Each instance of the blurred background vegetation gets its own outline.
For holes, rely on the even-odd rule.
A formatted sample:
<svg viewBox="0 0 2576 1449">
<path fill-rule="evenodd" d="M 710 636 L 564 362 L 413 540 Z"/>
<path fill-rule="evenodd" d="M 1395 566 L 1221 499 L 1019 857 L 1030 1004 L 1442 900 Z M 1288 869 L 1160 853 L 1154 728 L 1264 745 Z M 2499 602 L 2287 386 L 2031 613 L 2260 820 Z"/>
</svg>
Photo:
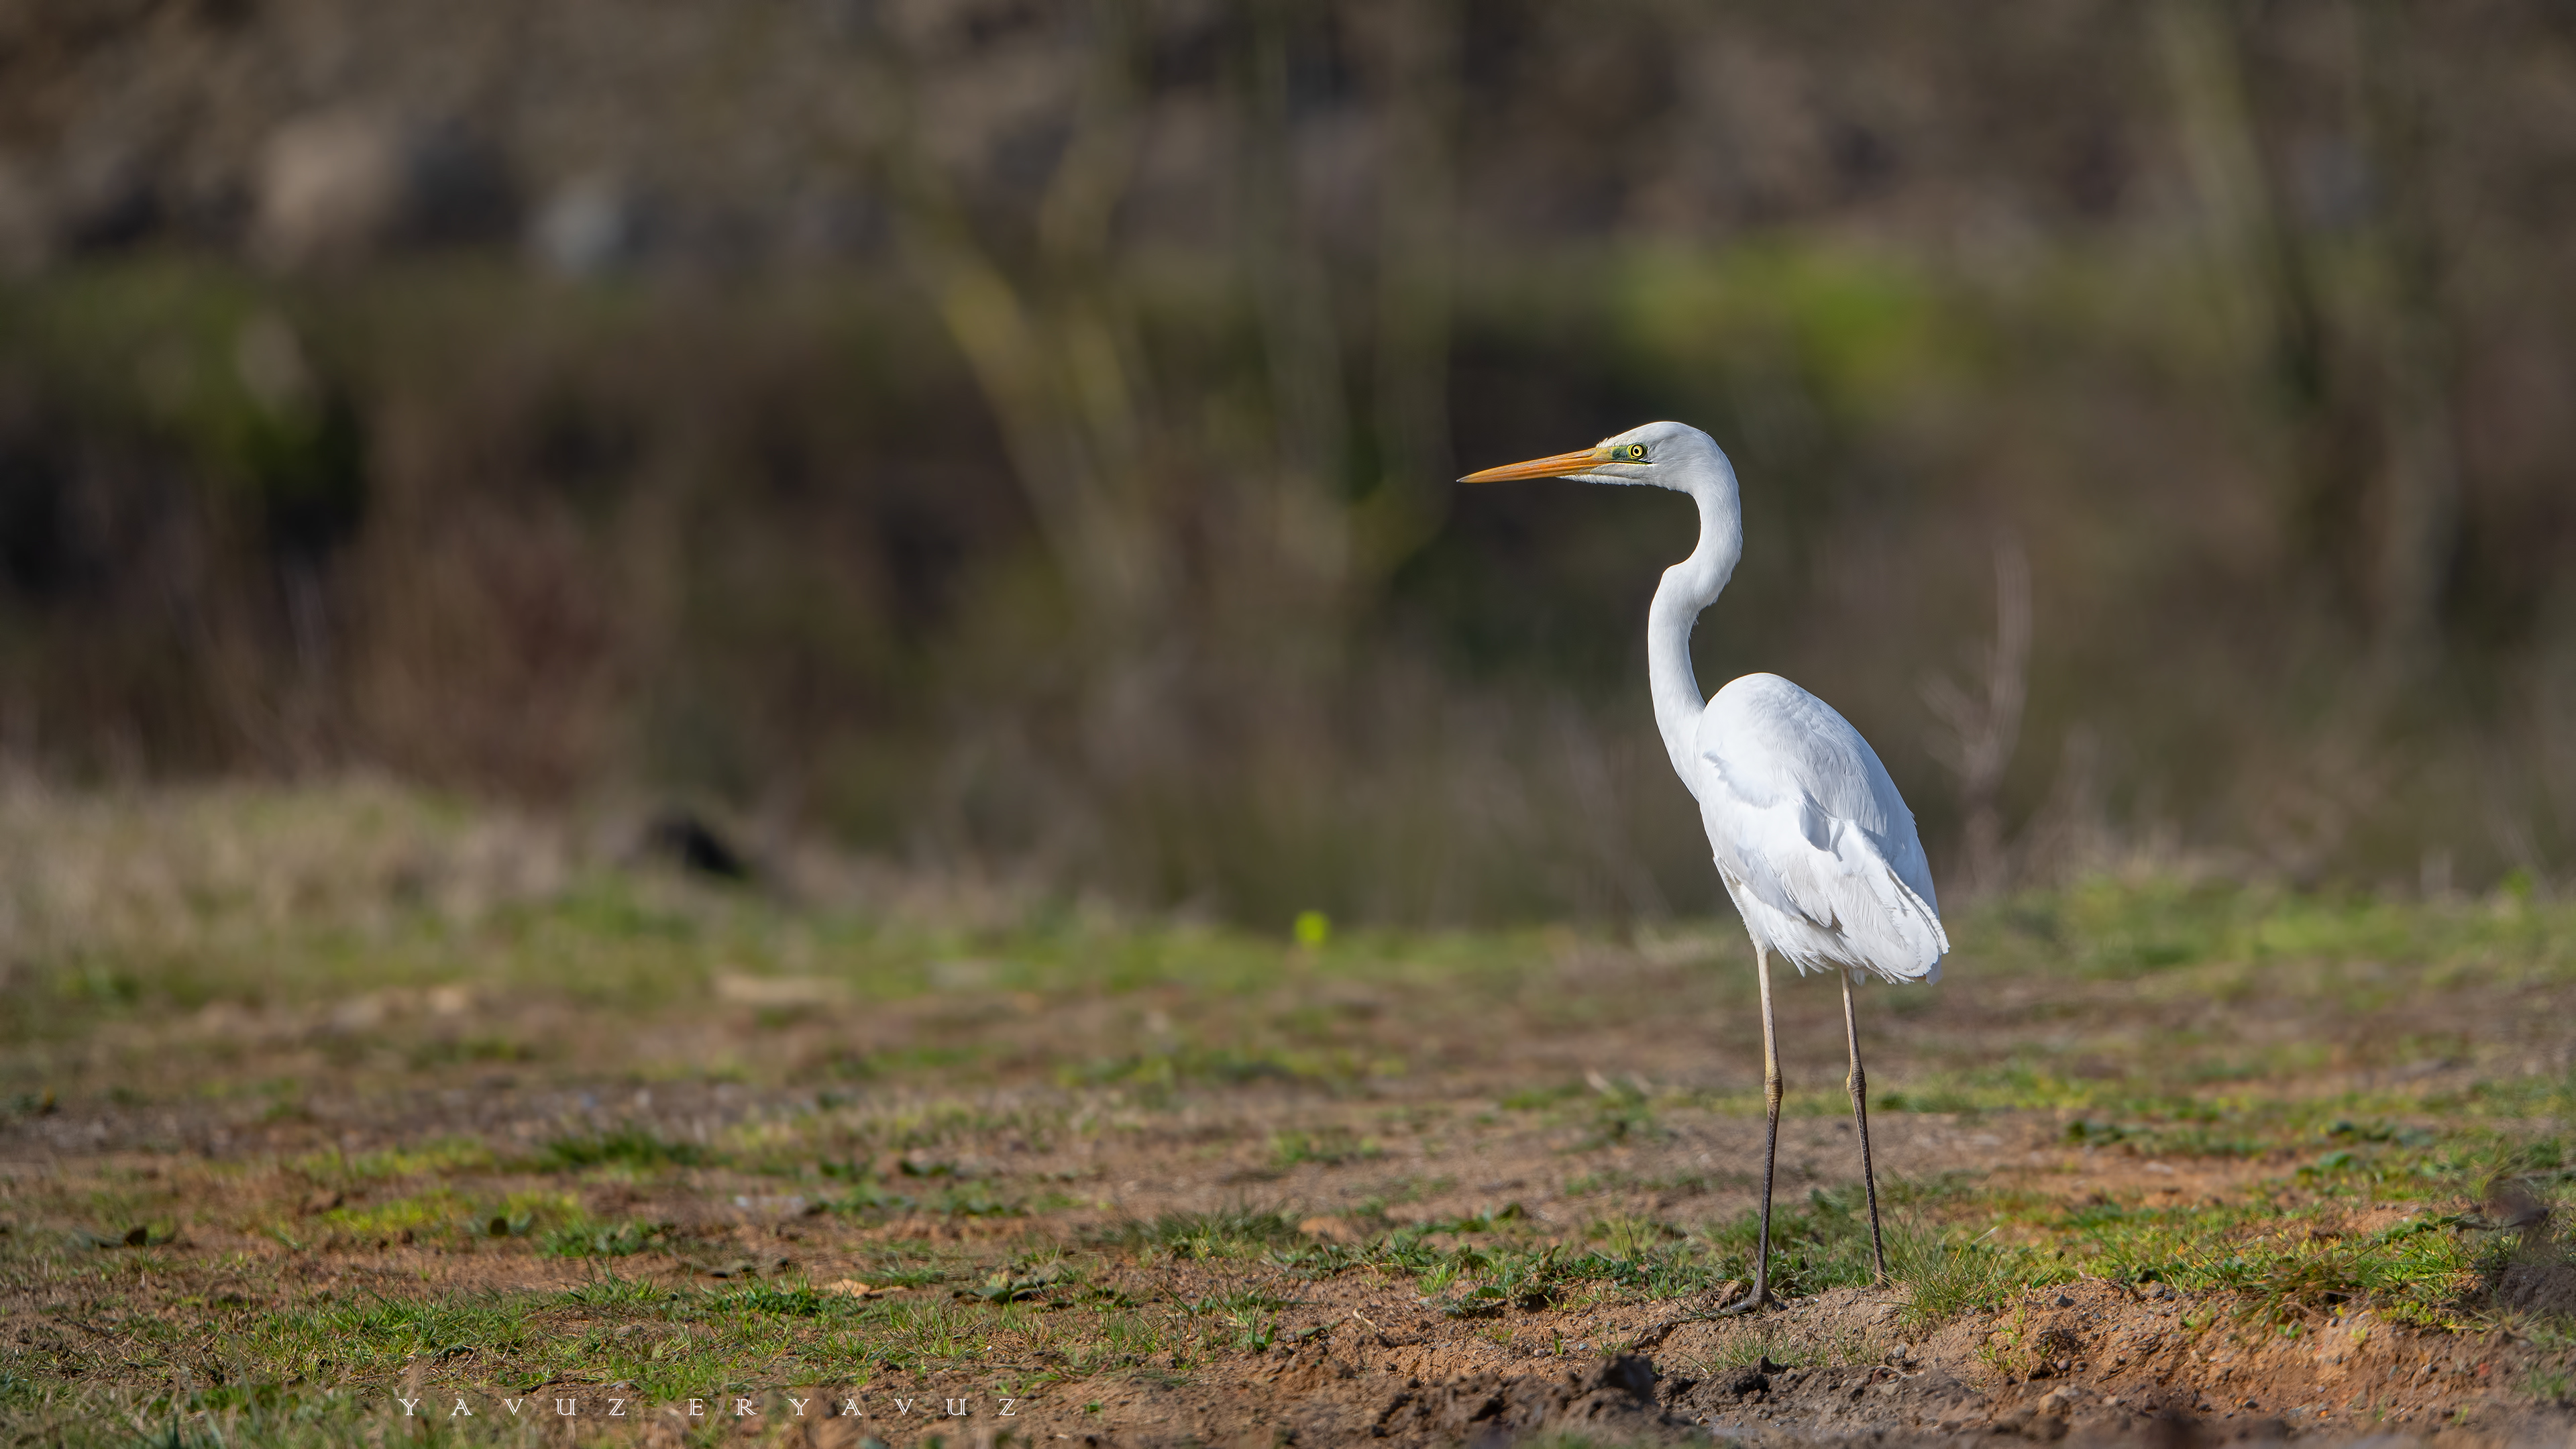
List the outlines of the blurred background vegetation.
<svg viewBox="0 0 2576 1449">
<path fill-rule="evenodd" d="M 1985 893 L 2138 862 L 2403 893 L 2548 889 L 2576 840 L 2576 58 L 2576 17 L 2536 0 L 2154 0 L 1944 6 L 1202 0 L 626 0 L 0 0 L 0 754 L 15 779 L 89 785 L 378 773 L 558 814 L 683 807 L 760 851 L 815 837 L 914 865 L 1276 925 L 1303 907 L 1398 923 L 1710 913 L 1720 897 L 1691 806 L 1655 745 L 1641 647 L 1646 599 L 1694 526 L 1674 497 L 1552 483 L 1453 492 L 1454 475 L 1672 416 L 1712 430 L 1744 476 L 1749 556 L 1698 637 L 1703 681 L 1775 669 L 1822 693 L 1872 738 L 1920 816 L 1946 892 Z"/>
</svg>

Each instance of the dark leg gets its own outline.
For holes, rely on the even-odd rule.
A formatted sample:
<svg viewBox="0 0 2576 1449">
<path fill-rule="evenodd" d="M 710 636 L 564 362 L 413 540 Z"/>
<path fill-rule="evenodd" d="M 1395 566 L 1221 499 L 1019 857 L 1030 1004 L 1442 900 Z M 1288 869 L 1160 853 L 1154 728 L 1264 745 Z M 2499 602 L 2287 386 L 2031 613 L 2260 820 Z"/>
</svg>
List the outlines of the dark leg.
<svg viewBox="0 0 2576 1449">
<path fill-rule="evenodd" d="M 1766 950 L 1757 945 L 1757 968 L 1760 987 L 1765 1064 L 1765 1089 L 1767 1120 L 1760 1232 L 1752 1289 L 1747 1297 L 1719 1311 L 1728 1315 L 1756 1310 L 1769 1301 L 1767 1282 L 1768 1249 L 1778 1125 L 1783 1092 L 1778 1056 Z"/>
<path fill-rule="evenodd" d="M 1876 1194 L 1866 1107 L 1866 1082 L 1858 1045 L 1851 973 L 1843 972 L 1843 998 L 1851 1069 L 1847 1081 L 1863 1156 L 1865 1186 L 1878 1284 L 1886 1284 L 1888 1276 Z"/>
</svg>

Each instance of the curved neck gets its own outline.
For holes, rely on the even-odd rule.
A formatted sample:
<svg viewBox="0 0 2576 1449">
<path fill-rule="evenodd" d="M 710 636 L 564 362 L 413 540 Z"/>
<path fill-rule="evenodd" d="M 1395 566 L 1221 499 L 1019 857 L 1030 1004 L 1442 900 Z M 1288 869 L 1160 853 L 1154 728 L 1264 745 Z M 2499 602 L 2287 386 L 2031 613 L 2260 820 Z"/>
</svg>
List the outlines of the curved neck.
<svg viewBox="0 0 2576 1449">
<path fill-rule="evenodd" d="M 1674 766 L 1686 781 L 1693 779 L 1694 736 L 1704 704 L 1691 661 L 1690 640 L 1697 618 L 1725 588 L 1742 550 L 1741 519 L 1731 478 L 1690 490 L 1700 512 L 1700 542 L 1690 557 L 1665 570 L 1650 607 L 1648 633 L 1650 683 L 1658 728 Z"/>
</svg>

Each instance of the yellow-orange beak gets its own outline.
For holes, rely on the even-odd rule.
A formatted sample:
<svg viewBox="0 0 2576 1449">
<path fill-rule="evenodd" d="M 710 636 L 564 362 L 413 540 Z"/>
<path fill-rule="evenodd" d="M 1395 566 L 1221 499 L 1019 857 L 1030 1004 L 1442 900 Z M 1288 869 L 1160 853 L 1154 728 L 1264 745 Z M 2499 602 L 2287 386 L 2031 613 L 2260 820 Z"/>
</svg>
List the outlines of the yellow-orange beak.
<svg viewBox="0 0 2576 1449">
<path fill-rule="evenodd" d="M 1563 476 L 1587 472 L 1612 461 L 1611 450 L 1606 445 L 1491 468 L 1465 475 L 1458 482 L 1475 483 Z"/>
</svg>

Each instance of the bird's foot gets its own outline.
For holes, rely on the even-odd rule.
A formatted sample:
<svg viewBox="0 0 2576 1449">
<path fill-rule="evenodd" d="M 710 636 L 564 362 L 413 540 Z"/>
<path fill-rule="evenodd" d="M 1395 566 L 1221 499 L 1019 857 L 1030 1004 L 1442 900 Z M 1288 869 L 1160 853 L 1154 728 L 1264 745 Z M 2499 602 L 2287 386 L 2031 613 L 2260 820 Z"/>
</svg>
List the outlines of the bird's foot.
<svg viewBox="0 0 2576 1449">
<path fill-rule="evenodd" d="M 1715 1311 L 1718 1317 L 1735 1316 L 1756 1311 L 1770 1304 L 1771 1300 L 1766 1287 L 1758 1287 L 1742 1299 Z"/>
</svg>

